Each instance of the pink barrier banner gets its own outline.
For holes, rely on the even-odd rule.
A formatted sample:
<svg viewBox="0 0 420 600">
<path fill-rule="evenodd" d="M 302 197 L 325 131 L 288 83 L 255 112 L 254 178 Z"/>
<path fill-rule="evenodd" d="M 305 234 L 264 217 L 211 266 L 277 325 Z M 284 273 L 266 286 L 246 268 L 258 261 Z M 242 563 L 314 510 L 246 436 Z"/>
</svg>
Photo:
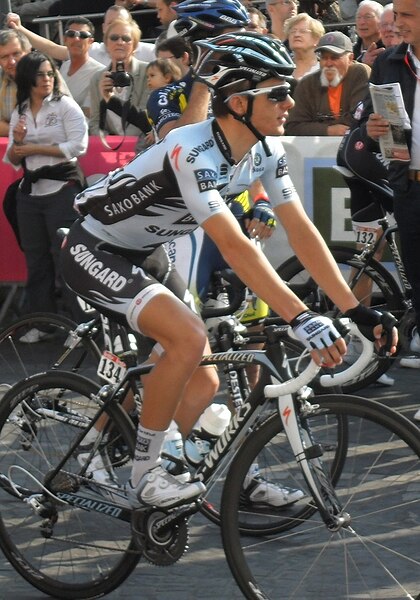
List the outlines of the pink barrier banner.
<svg viewBox="0 0 420 600">
<path fill-rule="evenodd" d="M 86 177 L 94 175 L 105 174 L 130 161 L 135 155 L 134 149 L 137 141 L 136 137 L 125 137 L 117 150 L 109 150 L 104 146 L 99 137 L 90 137 L 88 151 L 79 161 Z M 26 281 L 26 270 L 24 257 L 18 246 L 12 230 L 2 210 L 0 210 L 0 283 L 10 283 Z M 7 189 L 10 184 L 22 175 L 22 171 L 16 171 L 9 165 L 1 163 L 0 190 L 0 202 L 2 203 Z M 0 160 L 2 160 L 6 150 L 8 139 L 0 136 Z M 108 144 L 115 149 L 123 139 L 118 136 L 108 137 Z"/>
</svg>

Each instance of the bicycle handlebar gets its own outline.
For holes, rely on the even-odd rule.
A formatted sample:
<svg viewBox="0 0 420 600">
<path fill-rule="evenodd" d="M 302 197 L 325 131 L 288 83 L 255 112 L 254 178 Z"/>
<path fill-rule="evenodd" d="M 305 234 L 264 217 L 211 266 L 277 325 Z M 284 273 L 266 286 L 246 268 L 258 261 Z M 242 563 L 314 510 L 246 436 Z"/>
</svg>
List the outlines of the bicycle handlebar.
<svg viewBox="0 0 420 600">
<path fill-rule="evenodd" d="M 325 375 L 321 375 L 320 382 L 323 387 L 328 387 L 339 386 L 351 380 L 363 371 L 370 361 L 374 351 L 374 344 L 362 335 L 356 325 L 347 319 L 341 318 L 341 323 L 346 326 L 351 334 L 356 334 L 362 343 L 362 350 L 360 355 L 354 363 L 342 372 L 334 374 Z M 318 373 L 321 367 L 311 360 L 307 367 L 297 377 L 279 384 L 274 384 L 265 386 L 264 393 L 267 398 L 274 398 L 285 395 L 295 393 L 305 385 L 309 385 Z"/>
</svg>

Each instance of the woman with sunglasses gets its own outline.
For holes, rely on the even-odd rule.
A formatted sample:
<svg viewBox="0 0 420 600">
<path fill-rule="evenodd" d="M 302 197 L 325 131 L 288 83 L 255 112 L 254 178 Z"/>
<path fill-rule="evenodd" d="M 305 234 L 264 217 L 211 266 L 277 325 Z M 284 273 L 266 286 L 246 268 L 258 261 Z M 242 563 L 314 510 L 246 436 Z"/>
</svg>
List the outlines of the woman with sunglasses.
<svg viewBox="0 0 420 600">
<path fill-rule="evenodd" d="M 140 38 L 140 29 L 135 22 L 128 22 L 118 19 L 110 24 L 104 35 L 104 42 L 111 58 L 110 66 L 94 76 L 90 86 L 91 108 L 90 131 L 92 135 L 99 135 L 101 131 L 108 135 L 139 135 L 138 151 L 145 145 L 145 137 L 143 132 L 137 127 L 127 122 L 126 115 L 130 106 L 140 110 L 145 110 L 149 92 L 147 86 L 146 70 L 147 64 L 136 59 L 133 55 Z M 106 102 L 114 95 L 119 98 L 125 109 L 120 116 L 107 109 Z"/>
<path fill-rule="evenodd" d="M 58 260 L 60 242 L 56 234 L 58 227 L 69 227 L 76 217 L 73 207 L 74 198 L 83 188 L 84 178 L 78 166 L 77 158 L 86 152 L 88 143 L 88 128 L 83 112 L 74 100 L 60 91 L 58 72 L 52 60 L 44 54 L 34 51 L 20 59 L 16 69 L 17 105 L 11 117 L 8 146 L 3 161 L 14 165 L 17 170 L 23 167 L 23 177 L 17 193 L 17 215 L 19 232 L 27 266 L 26 302 L 28 310 L 57 312 L 56 295 L 56 284 L 60 282 Z M 21 342 L 39 342 L 46 334 L 32 329 Z M 67 297 L 67 308 L 70 308 L 71 298 Z M 64 285 L 60 288 L 64 294 L 68 294 Z"/>
</svg>

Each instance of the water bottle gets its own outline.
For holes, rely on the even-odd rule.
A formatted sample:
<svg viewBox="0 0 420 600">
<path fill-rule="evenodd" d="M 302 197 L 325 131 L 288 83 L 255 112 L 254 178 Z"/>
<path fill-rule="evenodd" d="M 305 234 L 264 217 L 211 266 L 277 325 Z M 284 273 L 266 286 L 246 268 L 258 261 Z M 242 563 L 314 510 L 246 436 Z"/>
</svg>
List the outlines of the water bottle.
<svg viewBox="0 0 420 600">
<path fill-rule="evenodd" d="M 182 435 L 179 431 L 176 423 L 172 421 L 168 432 L 165 437 L 164 442 L 162 448 L 162 452 L 176 459 L 183 460 L 184 456 Z M 176 463 L 164 458 L 162 462 L 162 466 L 167 470 L 171 472 L 176 467 Z"/>
<path fill-rule="evenodd" d="M 196 466 L 203 460 L 219 437 L 223 432 L 230 421 L 231 414 L 227 406 L 220 404 L 213 403 L 203 412 L 193 430 L 186 440 L 185 445 L 185 454 L 187 459 L 192 465 Z"/>
</svg>

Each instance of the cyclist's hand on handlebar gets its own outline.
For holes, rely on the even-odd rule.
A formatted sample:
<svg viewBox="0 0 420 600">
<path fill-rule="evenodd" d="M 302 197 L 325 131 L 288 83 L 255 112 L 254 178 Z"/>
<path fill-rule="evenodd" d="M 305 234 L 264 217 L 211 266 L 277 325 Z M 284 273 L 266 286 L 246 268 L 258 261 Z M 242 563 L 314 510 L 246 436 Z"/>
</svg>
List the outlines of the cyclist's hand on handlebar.
<svg viewBox="0 0 420 600">
<path fill-rule="evenodd" d="M 252 238 L 257 237 L 260 239 L 266 239 L 271 236 L 276 226 L 276 219 L 272 208 L 270 204 L 267 200 L 260 199 L 255 201 L 252 210 L 252 218 L 246 220 L 247 231 Z"/>
<path fill-rule="evenodd" d="M 331 319 L 308 310 L 298 315 L 292 320 L 290 324 L 296 337 L 311 351 L 311 355 L 313 359 L 317 364 L 329 367 L 333 367 L 342 363 L 342 357 L 346 351 L 346 344 L 340 333 Z"/>
<path fill-rule="evenodd" d="M 347 311 L 344 316 L 350 318 L 358 327 L 360 331 L 365 337 L 374 342 L 377 349 L 381 349 L 383 354 L 390 355 L 396 352 L 396 348 L 398 341 L 398 333 L 395 326 L 397 321 L 391 313 L 387 312 L 381 312 L 364 306 L 360 304 L 358 306 Z"/>
</svg>

